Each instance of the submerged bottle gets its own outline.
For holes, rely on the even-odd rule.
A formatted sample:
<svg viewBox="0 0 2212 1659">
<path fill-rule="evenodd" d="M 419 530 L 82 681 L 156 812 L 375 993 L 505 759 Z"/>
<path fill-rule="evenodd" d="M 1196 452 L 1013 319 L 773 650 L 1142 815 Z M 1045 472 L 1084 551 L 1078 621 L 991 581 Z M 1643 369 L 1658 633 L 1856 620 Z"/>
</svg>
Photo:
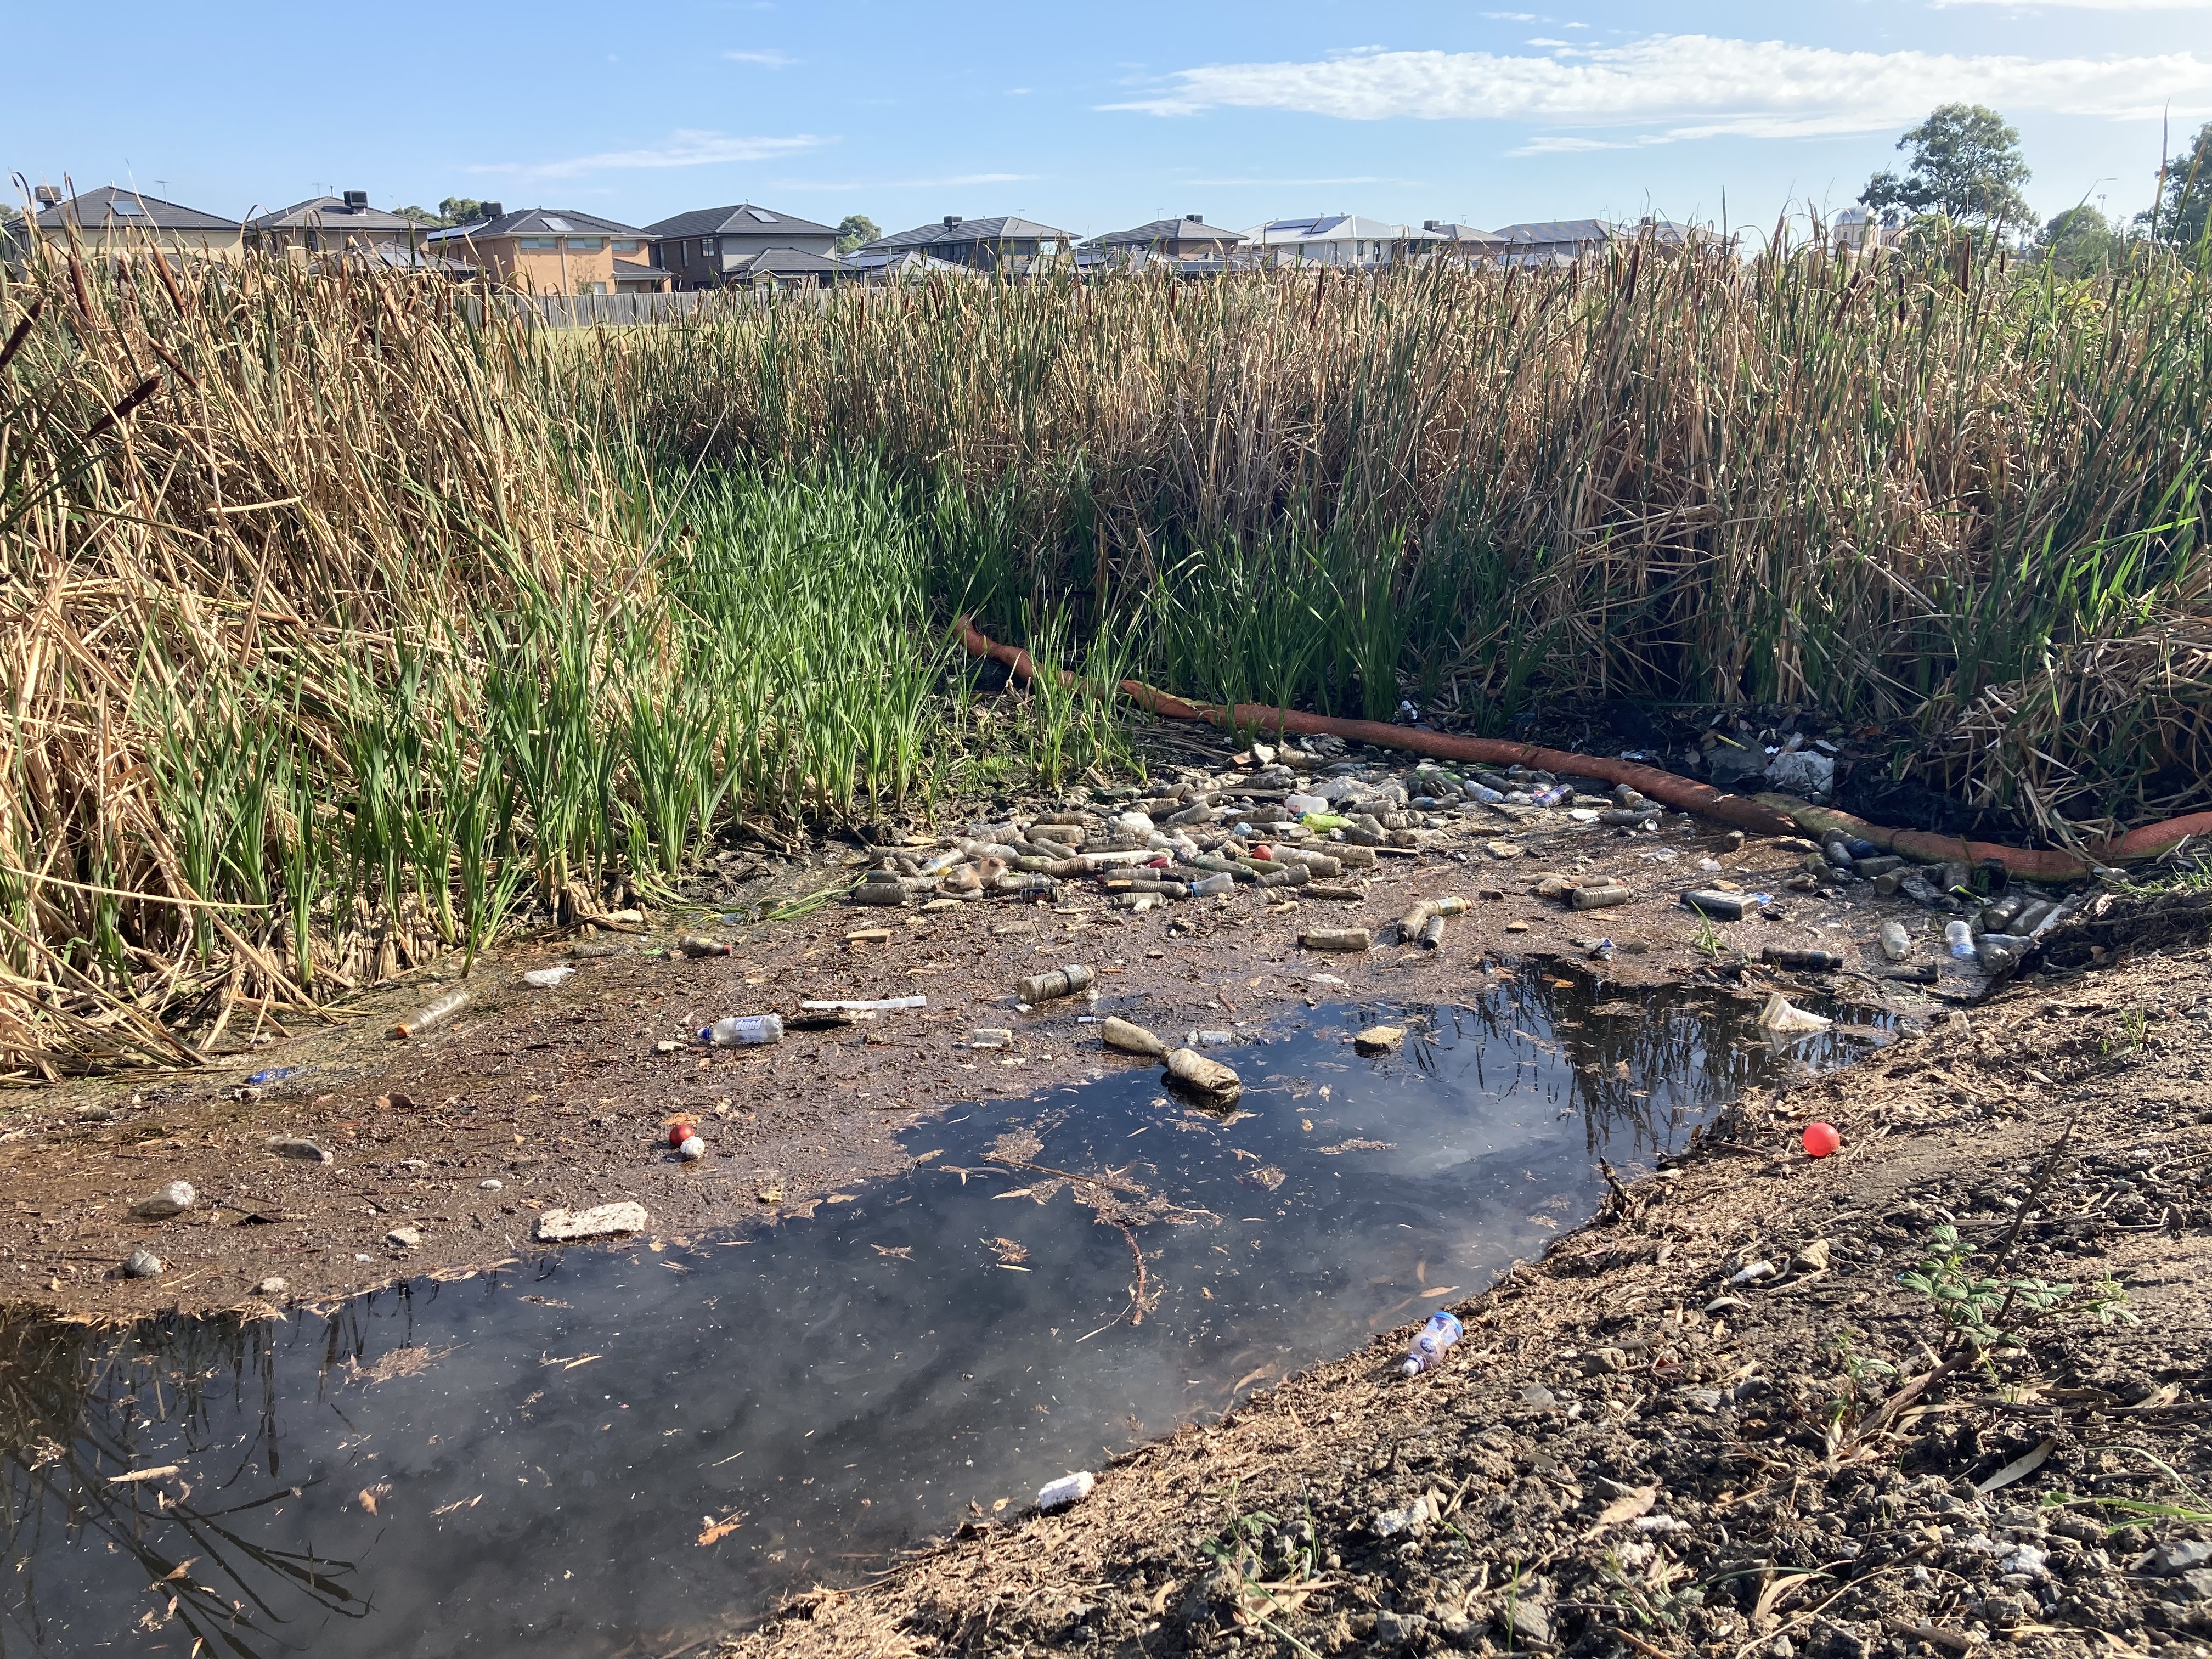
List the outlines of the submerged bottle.
<svg viewBox="0 0 2212 1659">
<path fill-rule="evenodd" d="M 1449 1311 L 1439 1310 L 1432 1315 L 1420 1333 L 1417 1334 L 1400 1367 L 1402 1376 L 1412 1376 L 1440 1365 L 1446 1351 L 1464 1334 L 1462 1322 Z"/>
<path fill-rule="evenodd" d="M 1975 943 L 1971 927 L 1966 921 L 1954 919 L 1944 924 L 1943 936 L 1950 954 L 1954 959 L 1972 959 L 1976 955 Z"/>
<path fill-rule="evenodd" d="M 783 1024 L 779 1014 L 724 1018 L 700 1031 L 700 1041 L 711 1046 L 726 1047 L 759 1046 L 779 1042 L 784 1034 Z"/>
</svg>

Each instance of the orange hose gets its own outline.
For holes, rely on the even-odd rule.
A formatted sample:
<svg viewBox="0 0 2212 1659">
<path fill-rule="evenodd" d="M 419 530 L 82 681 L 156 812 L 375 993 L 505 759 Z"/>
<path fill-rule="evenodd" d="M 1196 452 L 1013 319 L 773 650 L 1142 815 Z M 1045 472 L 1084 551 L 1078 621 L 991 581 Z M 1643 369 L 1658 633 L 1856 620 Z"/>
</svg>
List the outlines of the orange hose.
<svg viewBox="0 0 2212 1659">
<path fill-rule="evenodd" d="M 1459 737 L 1374 721 L 1328 717 L 1249 703 L 1230 708 L 1191 703 L 1138 681 L 1122 680 L 1119 690 L 1139 707 L 1160 717 L 1208 723 L 1228 729 L 1326 735 L 1456 761 L 1526 767 L 1628 785 L 1668 806 L 1767 835 L 1836 830 L 1923 862 L 2000 860 L 2012 874 L 2041 882 L 2089 878 L 2100 866 L 2154 857 L 2195 835 L 2212 835 L 2212 812 L 2197 813 L 2136 829 L 2099 848 L 2094 857 L 2059 849 L 2021 848 L 1925 831 L 1877 826 L 1848 813 L 1776 794 L 1741 797 L 1648 765 L 1495 739 Z M 1036 667 L 1025 649 L 992 641 L 963 616 L 956 623 L 964 648 L 973 656 L 1000 661 L 1024 681 L 1034 678 Z M 1060 683 L 1074 684 L 1078 677 L 1061 669 Z"/>
</svg>

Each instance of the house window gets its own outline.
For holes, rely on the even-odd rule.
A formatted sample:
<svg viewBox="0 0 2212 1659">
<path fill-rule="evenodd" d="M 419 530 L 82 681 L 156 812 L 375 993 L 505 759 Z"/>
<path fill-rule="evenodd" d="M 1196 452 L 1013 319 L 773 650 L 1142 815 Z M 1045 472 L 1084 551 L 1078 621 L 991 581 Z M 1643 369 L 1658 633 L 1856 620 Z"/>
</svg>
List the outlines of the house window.
<svg viewBox="0 0 2212 1659">
<path fill-rule="evenodd" d="M 718 254 L 718 247 L 716 240 L 712 238 L 701 238 L 699 243 L 702 258 L 711 258 Z"/>
<path fill-rule="evenodd" d="M 553 252 L 559 249 L 559 239 L 548 236 L 526 236 L 516 238 L 516 246 L 520 250 Z"/>
<path fill-rule="evenodd" d="M 613 252 L 617 253 L 635 253 L 640 251 L 642 243 L 637 239 L 614 239 L 611 245 Z"/>
<path fill-rule="evenodd" d="M 569 237 L 566 241 L 567 251 L 573 252 L 597 252 L 605 249 L 606 239 L 592 237 Z"/>
<path fill-rule="evenodd" d="M 606 284 L 601 282 L 579 282 L 577 285 L 577 293 L 585 295 L 596 295 L 606 294 L 607 289 Z"/>
<path fill-rule="evenodd" d="M 1055 240 L 1047 239 L 1040 241 L 1037 245 L 1039 252 L 1045 255 L 1052 255 L 1057 252 L 1057 243 Z"/>
</svg>

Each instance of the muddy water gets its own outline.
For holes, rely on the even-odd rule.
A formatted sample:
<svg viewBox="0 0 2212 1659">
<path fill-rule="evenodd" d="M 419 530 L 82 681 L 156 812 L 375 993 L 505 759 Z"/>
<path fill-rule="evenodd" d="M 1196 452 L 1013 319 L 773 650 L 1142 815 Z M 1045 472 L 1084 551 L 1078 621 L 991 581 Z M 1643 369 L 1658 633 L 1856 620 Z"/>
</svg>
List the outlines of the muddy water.
<svg viewBox="0 0 2212 1659">
<path fill-rule="evenodd" d="M 1323 1008 L 1313 1025 L 1222 1051 L 1249 1084 L 1236 1115 L 1202 1113 L 1164 1093 L 1149 1066 L 1025 1102 L 960 1108 L 910 1133 L 915 1167 L 746 1234 L 533 1260 L 459 1284 L 422 1283 L 273 1324 L 175 1321 L 113 1338 L 45 1329 L 0 1332 L 0 1655 L 214 1651 L 241 1655 L 667 1655 L 757 1615 L 781 1589 L 860 1577 L 909 1540 L 977 1515 L 1014 1515 L 1043 1481 L 1228 1406 L 1240 1395 L 1469 1294 L 1587 1216 L 1602 1191 L 1598 1158 L 1632 1169 L 1682 1146 L 1706 1115 L 1759 1080 L 1851 1058 L 1868 1036 L 1831 1033 L 1777 1049 L 1752 1031 L 1743 1004 L 1613 1000 L 1535 977 L 1456 1008 Z M 1349 1032 L 1385 1017 L 1413 1031 L 1402 1050 L 1372 1060 L 1352 1054 Z"/>
</svg>

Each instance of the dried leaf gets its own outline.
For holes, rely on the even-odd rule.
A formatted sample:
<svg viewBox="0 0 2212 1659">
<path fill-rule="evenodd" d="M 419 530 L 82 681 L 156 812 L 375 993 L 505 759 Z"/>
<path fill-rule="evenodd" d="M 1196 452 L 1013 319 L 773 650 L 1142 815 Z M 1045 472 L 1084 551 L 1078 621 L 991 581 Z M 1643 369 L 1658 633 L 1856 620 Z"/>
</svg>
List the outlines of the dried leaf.
<svg viewBox="0 0 2212 1659">
<path fill-rule="evenodd" d="M 734 1513 L 725 1520 L 716 1522 L 711 1516 L 703 1517 L 704 1526 L 696 1540 L 699 1547 L 711 1546 L 739 1528 L 742 1523 L 743 1514 Z"/>
<path fill-rule="evenodd" d="M 1594 1536 L 1606 1528 L 1632 1521 L 1649 1512 L 1656 1503 L 1659 1490 L 1656 1484 L 1630 1491 L 1607 1503 L 1601 1511 L 1587 1535 Z"/>
<path fill-rule="evenodd" d="M 2033 1473 L 2046 1462 L 2057 1443 L 2055 1437 L 2047 1437 L 2032 1450 L 2007 1464 L 1984 1480 L 1975 1483 L 1975 1491 L 1985 1494 L 2012 1485 Z"/>
</svg>

